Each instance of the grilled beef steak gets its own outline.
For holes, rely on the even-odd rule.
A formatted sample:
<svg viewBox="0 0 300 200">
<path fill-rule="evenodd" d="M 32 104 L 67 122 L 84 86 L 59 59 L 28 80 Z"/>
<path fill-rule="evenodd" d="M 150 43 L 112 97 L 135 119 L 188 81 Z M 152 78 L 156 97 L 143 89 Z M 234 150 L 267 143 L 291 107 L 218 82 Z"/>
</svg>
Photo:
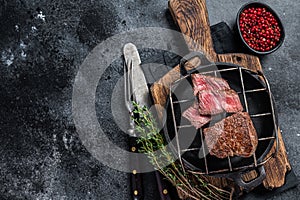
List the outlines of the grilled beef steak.
<svg viewBox="0 0 300 200">
<path fill-rule="evenodd" d="M 225 89 L 227 90 L 219 90 L 213 91 L 207 90 L 199 91 L 198 93 L 199 107 L 199 111 L 201 115 L 213 115 L 218 114 L 224 111 L 231 113 L 242 111 L 243 109 L 242 105 L 239 99 L 238 95 L 234 90 L 230 89 Z"/>
<path fill-rule="evenodd" d="M 194 95 L 198 96 L 200 113 L 202 115 L 213 115 L 218 114 L 224 111 L 232 113 L 242 111 L 243 109 L 237 93 L 229 87 L 228 83 L 224 79 L 215 77 L 198 74 L 192 74 L 192 80 L 194 88 Z"/>
<path fill-rule="evenodd" d="M 194 95 L 196 96 L 199 91 L 206 90 L 223 90 L 230 89 L 229 85 L 228 84 L 224 79 L 210 76 L 207 76 L 199 74 L 192 74 L 192 80 L 194 88 Z"/>
<path fill-rule="evenodd" d="M 228 83 L 223 79 L 210 76 L 206 76 L 199 74 L 192 74 L 192 80 L 194 88 L 194 93 L 198 98 L 198 102 L 196 102 L 188 109 L 182 115 L 189 120 L 193 126 L 197 129 L 208 123 L 211 119 L 210 115 L 215 115 L 223 112 L 224 111 L 231 113 L 242 111 L 243 109 L 242 105 L 240 101 L 237 93 L 229 87 Z"/>
<path fill-rule="evenodd" d="M 202 115 L 214 115 L 223 112 L 223 110 L 221 106 L 221 103 L 213 91 L 209 90 L 203 90 L 198 92 L 199 108 L 199 113 Z"/>
<path fill-rule="evenodd" d="M 217 98 L 221 104 L 222 108 L 227 112 L 232 113 L 238 112 L 243 110 L 243 107 L 241 103 L 237 93 L 234 90 L 230 89 L 225 89 L 227 90 L 222 90 L 214 91 L 214 93 L 217 97 Z"/>
<path fill-rule="evenodd" d="M 257 134 L 251 119 L 248 113 L 244 112 L 238 112 L 224 119 L 217 123 L 213 127 L 205 128 L 204 131 L 205 141 L 209 150 L 210 154 L 215 156 L 219 158 L 225 158 L 228 156 L 235 156 L 233 155 L 244 157 L 250 157 L 255 152 L 258 142 Z"/>
<path fill-rule="evenodd" d="M 197 102 L 194 102 L 194 103 L 191 107 L 184 111 L 182 115 L 191 122 L 192 125 L 197 129 L 199 129 L 200 128 L 211 120 L 211 116 L 201 115 L 200 116 L 199 110 L 199 106 Z"/>
</svg>

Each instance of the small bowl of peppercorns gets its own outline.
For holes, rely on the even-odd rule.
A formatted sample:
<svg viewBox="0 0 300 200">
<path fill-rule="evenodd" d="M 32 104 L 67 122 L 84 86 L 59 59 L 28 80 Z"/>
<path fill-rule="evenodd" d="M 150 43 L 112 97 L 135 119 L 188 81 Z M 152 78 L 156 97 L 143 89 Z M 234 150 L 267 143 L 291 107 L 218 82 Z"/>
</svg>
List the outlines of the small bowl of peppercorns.
<svg viewBox="0 0 300 200">
<path fill-rule="evenodd" d="M 282 45 L 285 35 L 283 26 L 278 16 L 275 11 L 265 4 L 257 2 L 250 2 L 252 3 L 245 4 L 238 12 L 236 21 L 237 25 L 237 29 L 242 42 L 252 53 L 260 55 L 265 55 L 271 53 L 275 51 Z"/>
</svg>

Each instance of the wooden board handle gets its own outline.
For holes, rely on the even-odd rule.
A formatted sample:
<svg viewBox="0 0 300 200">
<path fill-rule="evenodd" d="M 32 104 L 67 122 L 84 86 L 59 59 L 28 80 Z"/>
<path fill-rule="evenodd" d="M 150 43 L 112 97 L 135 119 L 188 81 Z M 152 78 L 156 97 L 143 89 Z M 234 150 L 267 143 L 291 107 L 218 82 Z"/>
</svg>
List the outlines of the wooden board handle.
<svg viewBox="0 0 300 200">
<path fill-rule="evenodd" d="M 169 0 L 169 7 L 172 14 L 181 31 L 184 35 L 184 38 L 187 44 L 190 51 L 201 51 L 207 55 L 211 60 L 216 60 L 216 54 L 214 50 L 212 39 L 210 31 L 210 27 L 207 9 L 205 0 Z"/>
</svg>

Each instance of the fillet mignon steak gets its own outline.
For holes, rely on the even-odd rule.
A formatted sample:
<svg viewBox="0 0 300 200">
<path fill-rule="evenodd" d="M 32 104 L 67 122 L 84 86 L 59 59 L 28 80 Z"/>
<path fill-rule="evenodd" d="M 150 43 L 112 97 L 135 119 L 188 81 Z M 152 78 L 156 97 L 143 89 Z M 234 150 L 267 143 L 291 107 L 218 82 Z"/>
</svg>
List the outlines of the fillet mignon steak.
<svg viewBox="0 0 300 200">
<path fill-rule="evenodd" d="M 199 91 L 206 90 L 223 90 L 230 89 L 229 85 L 228 85 L 227 81 L 221 78 L 214 77 L 210 76 L 207 76 L 199 74 L 193 74 L 191 75 L 194 88 L 194 95 L 196 96 Z"/>
<path fill-rule="evenodd" d="M 234 156 L 249 157 L 254 154 L 257 146 L 258 142 L 257 134 L 251 119 L 248 113 L 244 112 L 238 112 L 222 120 L 211 127 L 204 129 L 205 142 L 206 142 L 210 154 L 215 156 L 219 158 L 225 158 L 228 156 Z"/>
<path fill-rule="evenodd" d="M 199 107 L 199 111 L 201 115 L 213 115 L 221 113 L 224 111 L 231 113 L 233 113 L 238 112 L 243 110 L 243 107 L 241 103 L 237 93 L 233 90 L 231 89 L 227 89 L 225 90 L 218 90 L 214 91 L 208 90 L 203 90 L 198 92 Z"/>
<path fill-rule="evenodd" d="M 229 87 L 227 81 L 221 78 L 211 76 L 207 76 L 200 74 L 191 74 L 192 79 L 194 92 L 194 96 L 198 96 L 200 113 L 202 115 L 213 115 L 218 114 L 224 111 L 231 113 L 239 112 L 243 110 L 243 108 L 237 93 Z"/>
<path fill-rule="evenodd" d="M 183 112 L 182 116 L 189 120 L 193 126 L 197 129 L 201 128 L 202 126 L 206 124 L 211 120 L 211 116 L 204 115 L 200 115 L 199 110 L 199 106 L 197 102 L 194 102 L 194 104 L 186 110 Z"/>
<path fill-rule="evenodd" d="M 227 112 L 229 113 L 233 113 L 238 112 L 243 110 L 243 107 L 241 103 L 238 95 L 234 90 L 230 89 L 225 89 L 227 90 L 220 90 L 214 91 L 214 93 L 217 97 L 217 98 L 221 104 L 222 108 Z"/>
<path fill-rule="evenodd" d="M 213 115 L 218 114 L 223 112 L 223 109 L 220 101 L 213 91 L 209 90 L 203 90 L 198 92 L 199 108 L 199 113 L 202 115 Z"/>
</svg>

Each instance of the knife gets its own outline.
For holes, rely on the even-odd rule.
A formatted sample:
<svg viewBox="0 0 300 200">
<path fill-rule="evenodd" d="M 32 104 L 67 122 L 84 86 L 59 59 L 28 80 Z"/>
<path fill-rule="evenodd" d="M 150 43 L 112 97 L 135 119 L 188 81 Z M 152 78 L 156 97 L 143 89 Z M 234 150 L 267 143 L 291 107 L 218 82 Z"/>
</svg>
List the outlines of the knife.
<svg viewBox="0 0 300 200">
<path fill-rule="evenodd" d="M 141 67 L 141 60 L 137 49 L 135 45 L 131 43 L 127 43 L 124 47 L 123 51 L 125 60 L 125 64 L 127 65 L 128 71 L 131 75 L 131 80 L 131 90 L 134 100 L 141 106 L 145 106 L 149 109 L 151 105 L 151 101 L 149 91 L 146 79 L 143 71 Z M 141 174 L 134 170 L 131 174 L 131 185 L 132 189 L 133 199 L 142 199 L 143 197 L 142 178 Z M 161 174 L 157 171 L 155 171 L 156 180 L 161 200 L 171 200 L 166 184 L 165 180 L 161 177 Z M 131 129 L 130 133 L 132 133 L 129 142 L 130 142 L 131 152 L 136 152 L 138 147 L 136 140 L 136 134 Z M 139 162 L 136 156 L 135 162 Z M 128 83 L 126 87 L 129 87 Z M 130 125 L 133 126 L 133 124 Z"/>
</svg>

